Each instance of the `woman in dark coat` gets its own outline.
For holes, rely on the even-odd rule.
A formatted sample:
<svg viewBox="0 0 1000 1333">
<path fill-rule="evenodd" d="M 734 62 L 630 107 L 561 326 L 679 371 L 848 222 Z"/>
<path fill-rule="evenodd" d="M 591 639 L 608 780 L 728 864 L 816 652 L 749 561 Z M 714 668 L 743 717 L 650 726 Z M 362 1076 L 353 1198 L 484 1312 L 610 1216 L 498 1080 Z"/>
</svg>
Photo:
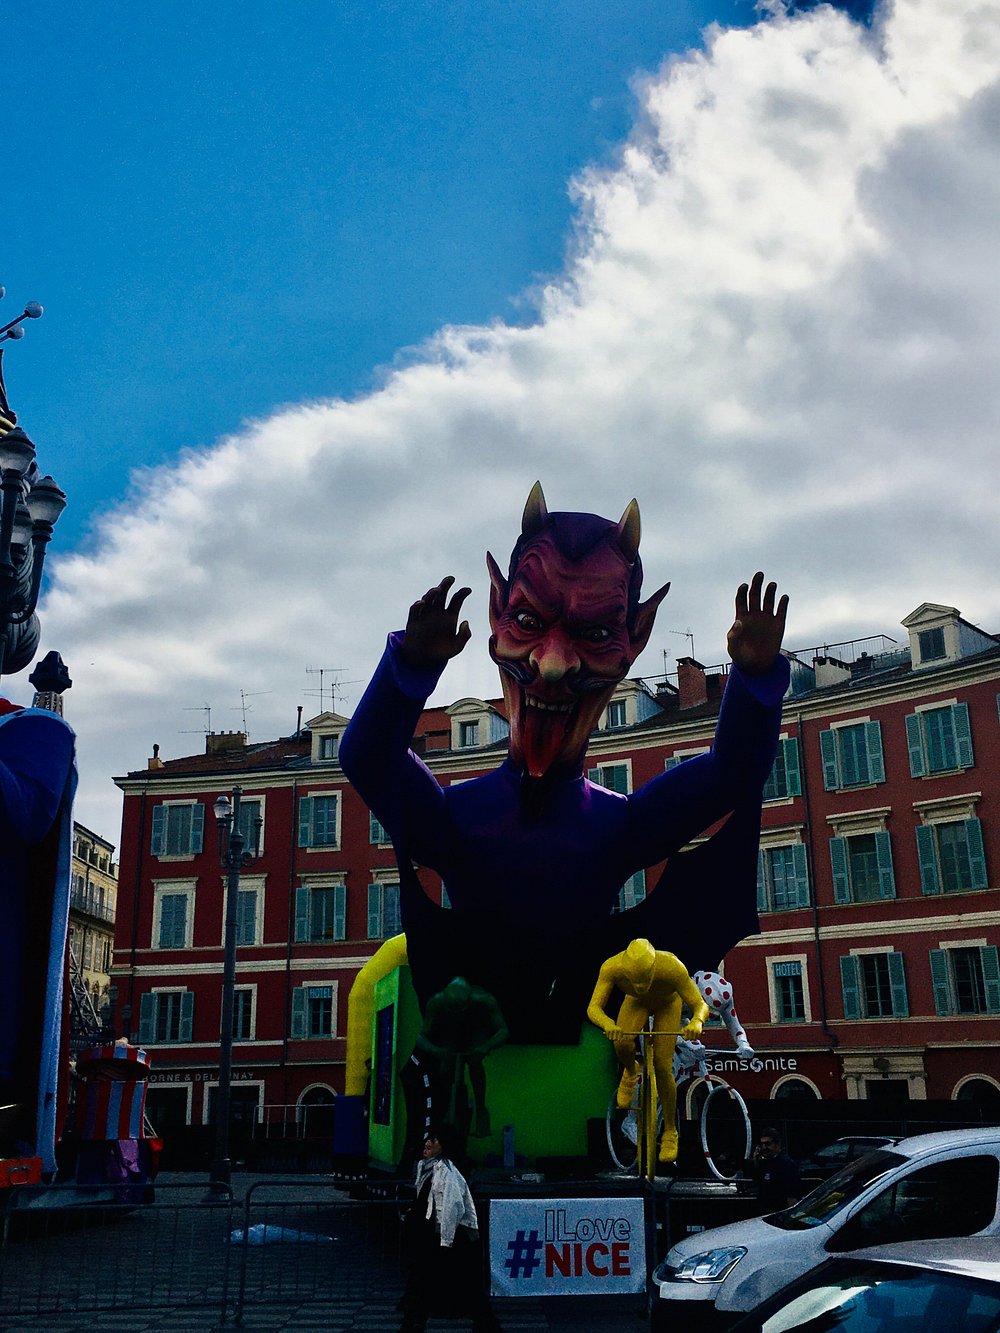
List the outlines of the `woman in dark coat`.
<svg viewBox="0 0 1000 1333">
<path fill-rule="evenodd" d="M 431 1314 L 443 1317 L 472 1317 L 473 1333 L 500 1333 L 500 1326 L 490 1306 L 483 1283 L 481 1246 L 475 1207 L 466 1180 L 452 1159 L 452 1134 L 446 1126 L 426 1138 L 416 1175 L 417 1199 L 407 1215 L 404 1231 L 408 1268 L 406 1287 L 400 1306 L 404 1314 L 399 1333 L 422 1333 Z"/>
</svg>

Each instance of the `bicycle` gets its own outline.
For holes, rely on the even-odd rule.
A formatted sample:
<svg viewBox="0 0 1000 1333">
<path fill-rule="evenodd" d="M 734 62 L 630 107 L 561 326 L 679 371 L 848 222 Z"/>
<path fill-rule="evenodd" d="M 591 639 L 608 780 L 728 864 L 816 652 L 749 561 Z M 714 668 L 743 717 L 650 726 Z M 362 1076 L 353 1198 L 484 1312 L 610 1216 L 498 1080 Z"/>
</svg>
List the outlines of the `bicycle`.
<svg viewBox="0 0 1000 1333">
<path fill-rule="evenodd" d="M 632 1034 L 640 1039 L 641 1074 L 629 1109 L 623 1110 L 617 1106 L 617 1090 L 612 1093 L 606 1118 L 606 1134 L 609 1153 L 620 1170 L 627 1172 L 635 1168 L 640 1176 L 652 1180 L 655 1176 L 657 1143 L 663 1128 L 662 1115 L 657 1105 L 653 1067 L 653 1044 L 650 1038 L 659 1035 L 681 1035 L 648 1028 Z M 674 1075 L 678 1093 L 678 1120 L 685 1099 L 681 1095 L 682 1088 L 696 1078 L 711 1086 L 698 1117 L 701 1148 L 708 1170 L 720 1182 L 734 1179 L 740 1167 L 728 1175 L 717 1166 L 709 1145 L 709 1111 L 715 1098 L 724 1093 L 733 1102 L 742 1120 L 745 1144 L 742 1160 L 749 1158 L 752 1148 L 752 1129 L 746 1104 L 739 1092 L 720 1075 L 708 1072 L 705 1062 L 706 1055 L 739 1055 L 740 1051 L 707 1050 L 701 1042 L 687 1042 L 674 1054 Z"/>
</svg>

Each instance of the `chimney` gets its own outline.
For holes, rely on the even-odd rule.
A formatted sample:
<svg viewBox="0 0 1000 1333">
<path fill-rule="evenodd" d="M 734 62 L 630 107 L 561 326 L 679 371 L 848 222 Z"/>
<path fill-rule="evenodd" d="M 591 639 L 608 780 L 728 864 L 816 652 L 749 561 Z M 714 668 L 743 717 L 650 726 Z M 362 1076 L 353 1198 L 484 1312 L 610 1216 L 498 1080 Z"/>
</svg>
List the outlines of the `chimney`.
<svg viewBox="0 0 1000 1333">
<path fill-rule="evenodd" d="M 677 671 L 680 709 L 694 708 L 707 702 L 708 694 L 704 667 L 692 657 L 677 658 Z"/>
<path fill-rule="evenodd" d="M 247 739 L 247 734 L 240 731 L 206 733 L 206 754 L 213 754 L 243 749 L 246 745 Z"/>
<path fill-rule="evenodd" d="M 147 761 L 147 768 L 150 770 L 162 769 L 165 763 L 160 759 L 159 754 L 160 747 L 159 744 L 153 744 L 153 755 Z"/>
</svg>

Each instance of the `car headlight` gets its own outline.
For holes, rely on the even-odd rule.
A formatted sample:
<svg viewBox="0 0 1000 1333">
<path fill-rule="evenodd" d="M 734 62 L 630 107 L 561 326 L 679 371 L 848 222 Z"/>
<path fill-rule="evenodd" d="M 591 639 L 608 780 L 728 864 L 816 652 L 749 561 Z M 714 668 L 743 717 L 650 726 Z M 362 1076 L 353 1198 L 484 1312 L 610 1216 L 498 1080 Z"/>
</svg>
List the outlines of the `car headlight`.
<svg viewBox="0 0 1000 1333">
<path fill-rule="evenodd" d="M 724 1280 L 747 1252 L 745 1247 L 714 1248 L 682 1259 L 677 1264 L 671 1263 L 669 1255 L 654 1271 L 654 1280 L 661 1281 L 696 1282 L 715 1282 Z"/>
</svg>

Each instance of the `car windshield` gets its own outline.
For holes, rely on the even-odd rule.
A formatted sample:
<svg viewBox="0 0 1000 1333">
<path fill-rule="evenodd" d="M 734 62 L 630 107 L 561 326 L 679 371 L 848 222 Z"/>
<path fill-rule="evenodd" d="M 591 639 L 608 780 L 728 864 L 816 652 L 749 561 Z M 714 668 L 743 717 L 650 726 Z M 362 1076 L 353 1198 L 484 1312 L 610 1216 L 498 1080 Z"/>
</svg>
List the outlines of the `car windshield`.
<svg viewBox="0 0 1000 1333">
<path fill-rule="evenodd" d="M 846 1165 L 792 1207 L 768 1216 L 764 1220 L 770 1225 L 787 1230 L 799 1230 L 812 1228 L 828 1221 L 857 1198 L 875 1181 L 891 1169 L 905 1163 L 907 1159 L 900 1154 L 886 1150 L 875 1150 Z"/>
<path fill-rule="evenodd" d="M 832 1266 L 765 1303 L 761 1310 L 737 1325 L 738 1333 L 905 1333 L 917 1328 L 923 1333 L 997 1333 L 1000 1328 L 1000 1287 L 996 1283 L 891 1263 Z"/>
</svg>

